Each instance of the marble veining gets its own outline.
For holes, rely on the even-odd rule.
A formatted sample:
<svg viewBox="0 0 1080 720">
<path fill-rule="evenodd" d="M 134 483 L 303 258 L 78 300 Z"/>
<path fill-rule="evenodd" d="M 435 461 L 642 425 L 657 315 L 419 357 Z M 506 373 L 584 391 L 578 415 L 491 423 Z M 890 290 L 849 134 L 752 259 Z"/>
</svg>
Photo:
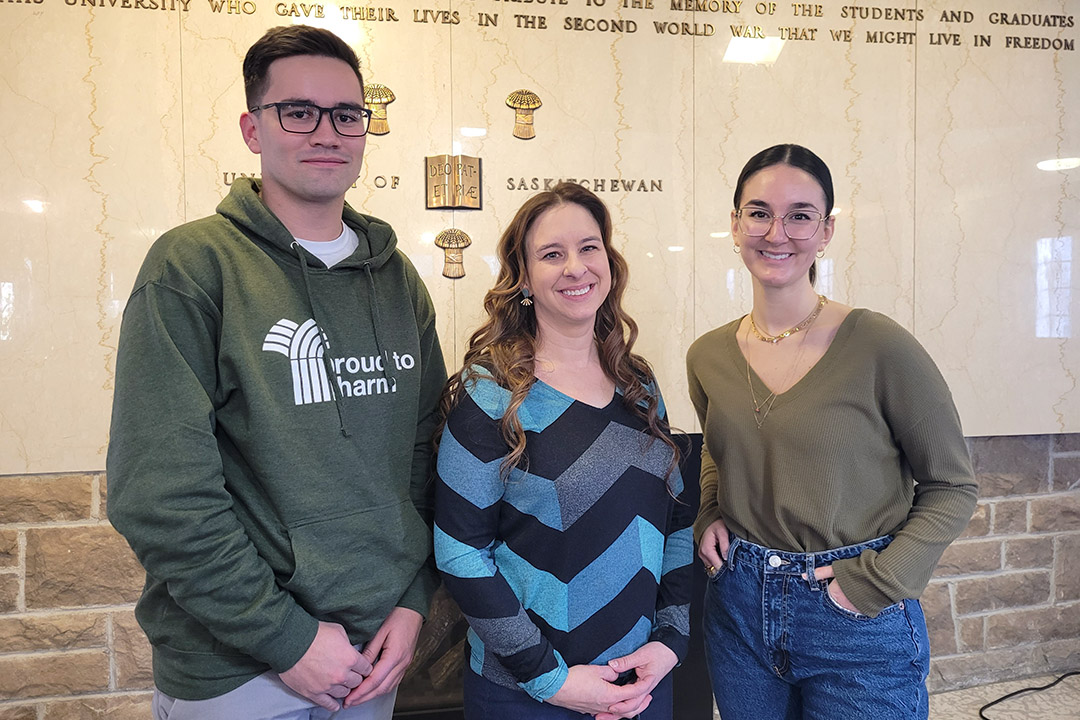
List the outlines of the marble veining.
<svg viewBox="0 0 1080 720">
<path fill-rule="evenodd" d="M 881 21 L 840 15 L 843 3 L 821 2 L 821 17 L 796 17 L 789 3 L 767 14 L 749 3 L 693 12 L 674 0 L 533 2 L 385 0 L 371 9 L 394 9 L 396 21 L 344 19 L 359 0 L 311 1 L 301 12 L 345 37 L 358 51 L 366 80 L 391 86 L 390 135 L 369 137 L 362 175 L 346 198 L 362 211 L 388 219 L 430 289 L 449 367 L 457 367 L 468 337 L 480 323 L 500 231 L 533 190 L 565 177 L 593 184 L 614 213 L 615 241 L 632 269 L 626 305 L 641 327 L 637 349 L 655 365 L 674 424 L 690 432 L 698 427 L 685 390 L 684 353 L 695 337 L 748 311 L 752 301 L 750 281 L 730 238 L 731 194 L 741 166 L 753 153 L 775 142 L 800 142 L 814 149 L 831 165 L 836 186 L 837 230 L 821 266 L 823 285 L 836 300 L 883 311 L 917 334 L 948 379 L 969 435 L 1080 432 L 1077 380 L 1080 352 L 1072 330 L 1080 299 L 1072 255 L 1080 250 L 1080 169 L 1044 172 L 1034 166 L 1043 159 L 1080 156 L 1080 61 L 1075 51 L 1005 48 L 1033 36 L 1075 42 L 1077 29 L 1002 26 L 978 3 L 919 2 L 923 20 Z M 241 62 L 245 50 L 269 26 L 306 20 L 281 14 L 293 4 L 249 0 L 244 11 L 187 1 L 153 13 L 121 0 L 79 0 L 75 3 L 0 3 L 0 104 L 24 109 L 0 140 L 0 207 L 8 237 L 0 246 L 0 474 L 103 468 L 120 311 L 148 246 L 169 227 L 210 214 L 235 177 L 258 173 L 259 159 L 243 145 L 236 120 L 244 108 Z M 458 152 L 482 158 L 483 210 L 424 209 L 424 156 Z M 722 59 L 735 28 L 758 28 L 771 38 L 790 26 L 816 27 L 817 40 L 788 39 L 772 64 L 733 64 Z M 475 241 L 465 253 L 465 278 L 441 278 L 441 253 L 430 240 L 448 226 L 461 228 Z M 513 114 L 504 97 L 522 87 L 542 96 L 531 141 L 512 138 Z M 1080 16 L 1080 0 L 1033 0 L 992 10 Z M 568 29 L 573 17 L 623 22 L 623 32 Z M 910 34 L 909 42 L 870 40 L 884 30 Z M 941 18 L 957 10 L 972 11 L 970 23 Z M 524 26 L 544 16 L 547 28 Z M 934 41 L 955 36 L 957 47 Z"/>
</svg>

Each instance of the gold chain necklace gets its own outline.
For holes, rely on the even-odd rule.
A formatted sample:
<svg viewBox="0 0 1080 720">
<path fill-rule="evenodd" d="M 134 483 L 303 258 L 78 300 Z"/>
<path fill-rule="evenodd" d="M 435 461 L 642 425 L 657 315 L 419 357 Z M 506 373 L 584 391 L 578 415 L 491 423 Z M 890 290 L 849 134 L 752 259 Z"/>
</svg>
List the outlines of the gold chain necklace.
<svg viewBox="0 0 1080 720">
<path fill-rule="evenodd" d="M 755 336 L 761 341 L 775 344 L 792 335 L 808 328 L 817 319 L 824 307 L 828 302 L 827 296 L 819 295 L 817 305 L 807 317 L 799 323 L 791 328 L 777 335 L 773 336 L 766 335 L 760 332 L 754 320 L 752 310 L 750 314 L 750 326 Z"/>
<path fill-rule="evenodd" d="M 759 430 L 760 430 L 772 407 L 776 399 L 776 391 L 772 392 L 759 403 L 757 400 L 750 373 L 750 367 L 748 359 L 746 365 L 747 380 L 750 388 L 752 405 L 754 412 L 754 420 Z M 761 411 L 764 406 L 765 410 L 763 414 Z"/>
<path fill-rule="evenodd" d="M 756 395 L 751 375 L 749 359 L 745 356 L 747 380 L 751 395 L 752 408 L 754 412 L 754 418 L 757 428 L 761 429 L 777 398 L 777 391 L 772 391 L 759 402 Z M 810 317 L 808 322 L 800 323 L 800 330 L 807 330 L 799 343 L 799 349 L 792 364 L 782 382 L 778 387 L 786 388 L 788 382 L 792 377 L 804 354 L 806 339 L 809 333 L 808 328 L 818 316 L 824 303 L 819 301 L 819 306 Z M 746 335 L 747 352 L 749 349 L 749 331 Z M 798 330 L 790 330 L 789 334 Z M 823 301 L 825 296 L 819 296 Z"/>
</svg>

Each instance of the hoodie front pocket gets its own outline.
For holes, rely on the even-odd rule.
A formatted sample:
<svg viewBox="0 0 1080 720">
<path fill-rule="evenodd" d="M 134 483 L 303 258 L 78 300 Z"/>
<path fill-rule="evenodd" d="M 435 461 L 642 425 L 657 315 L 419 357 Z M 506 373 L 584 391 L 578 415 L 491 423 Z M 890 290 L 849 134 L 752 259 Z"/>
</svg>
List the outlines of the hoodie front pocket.
<svg viewBox="0 0 1080 720">
<path fill-rule="evenodd" d="M 432 541 L 431 531 L 419 516 L 411 502 L 407 500 L 396 504 L 333 516 L 288 527 L 295 565 L 295 572 L 283 585 L 309 613 L 321 620 L 340 622 L 348 630 L 370 635 L 395 605 L 431 553 Z"/>
</svg>

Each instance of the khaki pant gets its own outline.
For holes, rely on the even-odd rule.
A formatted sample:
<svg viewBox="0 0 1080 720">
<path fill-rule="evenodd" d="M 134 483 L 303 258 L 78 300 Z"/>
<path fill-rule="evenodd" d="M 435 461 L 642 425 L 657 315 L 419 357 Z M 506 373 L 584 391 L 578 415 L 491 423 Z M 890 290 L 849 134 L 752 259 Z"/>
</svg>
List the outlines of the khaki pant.
<svg viewBox="0 0 1080 720">
<path fill-rule="evenodd" d="M 154 720 L 392 720 L 396 691 L 372 699 L 358 706 L 333 712 L 326 710 L 297 694 L 285 685 L 276 673 L 269 671 L 223 695 L 205 700 L 190 701 L 173 698 L 155 689 L 152 704 Z"/>
</svg>

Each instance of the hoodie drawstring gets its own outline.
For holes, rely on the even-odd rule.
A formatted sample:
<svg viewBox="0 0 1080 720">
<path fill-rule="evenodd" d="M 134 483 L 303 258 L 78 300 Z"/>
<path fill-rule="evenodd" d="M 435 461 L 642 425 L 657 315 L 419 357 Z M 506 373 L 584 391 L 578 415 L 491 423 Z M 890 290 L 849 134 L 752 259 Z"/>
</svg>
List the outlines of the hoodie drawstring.
<svg viewBox="0 0 1080 720">
<path fill-rule="evenodd" d="M 318 328 L 318 338 L 322 350 L 321 359 L 334 400 L 339 422 L 340 431 L 343 437 L 351 437 L 344 424 L 339 391 L 334 382 L 334 375 L 329 356 L 329 348 L 322 324 L 317 314 L 311 291 L 308 273 L 308 266 L 302 249 L 298 243 L 294 241 L 291 246 L 296 252 L 300 262 L 302 278 L 308 302 L 312 312 L 312 316 Z M 378 347 L 378 339 L 376 333 L 376 343 Z"/>
<path fill-rule="evenodd" d="M 392 388 L 396 383 L 396 378 L 392 375 L 388 374 L 390 359 L 380 340 L 379 331 L 381 323 L 375 285 L 372 273 L 370 261 L 365 261 L 363 265 L 369 284 L 369 294 L 373 317 L 374 334 L 376 346 L 379 354 L 383 361 L 382 366 L 383 376 Z"/>
</svg>

